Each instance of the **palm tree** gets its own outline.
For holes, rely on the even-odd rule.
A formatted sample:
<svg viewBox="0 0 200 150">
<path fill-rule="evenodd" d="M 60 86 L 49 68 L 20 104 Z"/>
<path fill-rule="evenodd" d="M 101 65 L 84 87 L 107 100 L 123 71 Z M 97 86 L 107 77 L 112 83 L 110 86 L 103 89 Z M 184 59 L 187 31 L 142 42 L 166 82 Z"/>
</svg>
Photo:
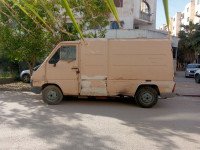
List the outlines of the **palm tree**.
<svg viewBox="0 0 200 150">
<path fill-rule="evenodd" d="M 35 5 L 37 5 L 39 2 L 41 5 L 47 13 L 49 18 L 54 22 L 52 23 L 56 23 L 56 19 L 52 13 L 51 10 L 48 9 L 46 5 L 48 1 L 49 0 L 10 0 L 14 5 L 18 7 L 29 17 L 39 26 L 42 28 L 48 29 L 50 31 L 55 35 L 55 33 L 53 29 L 45 19 L 44 20 L 45 17 L 40 16 L 35 8 L 34 4 Z M 82 39 L 84 40 L 84 38 L 76 20 L 72 11 L 69 4 L 68 0 L 52 0 L 49 2 L 54 2 L 55 4 L 64 8 L 65 8 L 66 12 L 71 19 L 77 31 Z M 117 11 L 113 0 L 104 0 L 109 9 L 114 16 L 120 27 L 121 27 Z M 15 20 L 19 21 L 19 20 L 15 14 L 14 10 L 13 10 L 11 4 L 4 0 L 0 0 L 0 1 L 10 12 L 15 19 Z M 163 0 L 164 7 L 165 11 L 166 19 L 168 28 L 169 30 L 169 21 L 168 4 L 168 0 Z M 28 31 L 29 30 L 24 27 L 23 27 L 23 23 L 19 22 L 23 28 Z M 8 15 L 7 14 L 0 9 L 0 13 L 3 13 L 4 15 Z M 62 30 L 63 33 L 69 34 L 71 34 L 67 32 Z"/>
</svg>

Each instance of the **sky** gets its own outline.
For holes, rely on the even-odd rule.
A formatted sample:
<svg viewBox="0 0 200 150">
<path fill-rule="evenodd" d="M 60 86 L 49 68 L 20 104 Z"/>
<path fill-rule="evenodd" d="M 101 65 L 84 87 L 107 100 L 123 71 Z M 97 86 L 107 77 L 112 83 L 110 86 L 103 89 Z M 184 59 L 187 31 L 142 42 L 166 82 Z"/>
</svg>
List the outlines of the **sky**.
<svg viewBox="0 0 200 150">
<path fill-rule="evenodd" d="M 169 4 L 169 15 L 170 19 L 176 12 L 182 12 L 184 9 L 186 4 L 192 0 L 168 0 Z M 157 12 L 156 16 L 157 14 L 156 23 L 156 28 L 159 28 L 162 24 L 166 24 L 166 22 L 164 10 L 164 9 L 162 1 L 164 0 L 157 0 Z"/>
</svg>

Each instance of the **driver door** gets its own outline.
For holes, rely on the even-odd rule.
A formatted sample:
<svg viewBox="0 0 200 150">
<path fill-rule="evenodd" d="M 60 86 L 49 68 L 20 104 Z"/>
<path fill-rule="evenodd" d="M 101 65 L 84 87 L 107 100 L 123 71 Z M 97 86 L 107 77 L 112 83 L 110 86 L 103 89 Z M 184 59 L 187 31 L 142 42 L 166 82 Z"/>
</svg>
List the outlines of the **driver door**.
<svg viewBox="0 0 200 150">
<path fill-rule="evenodd" d="M 64 95 L 78 95 L 79 92 L 78 87 L 79 72 L 78 63 L 78 45 L 63 45 L 59 47 L 53 55 L 47 62 L 46 67 L 46 76 L 48 83 L 58 85 L 61 89 Z"/>
</svg>

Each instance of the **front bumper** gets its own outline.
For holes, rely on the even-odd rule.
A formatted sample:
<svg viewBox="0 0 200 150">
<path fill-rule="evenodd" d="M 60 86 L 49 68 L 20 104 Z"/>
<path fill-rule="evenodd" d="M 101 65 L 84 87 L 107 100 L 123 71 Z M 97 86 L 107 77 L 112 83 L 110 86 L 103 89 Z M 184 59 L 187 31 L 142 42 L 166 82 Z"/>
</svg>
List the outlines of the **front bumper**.
<svg viewBox="0 0 200 150">
<path fill-rule="evenodd" d="M 34 87 L 32 82 L 34 81 L 32 81 L 30 82 L 31 86 L 31 91 L 36 94 L 40 94 L 42 90 L 42 88 L 40 87 Z"/>
<path fill-rule="evenodd" d="M 195 71 L 190 72 L 192 71 L 186 71 L 185 74 L 186 77 L 194 77 Z"/>
</svg>

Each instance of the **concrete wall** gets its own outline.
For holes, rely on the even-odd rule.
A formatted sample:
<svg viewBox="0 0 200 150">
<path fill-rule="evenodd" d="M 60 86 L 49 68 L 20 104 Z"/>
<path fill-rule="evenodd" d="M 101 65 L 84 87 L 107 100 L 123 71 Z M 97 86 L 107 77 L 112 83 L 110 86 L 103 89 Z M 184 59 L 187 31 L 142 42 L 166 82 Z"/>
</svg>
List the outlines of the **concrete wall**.
<svg viewBox="0 0 200 150">
<path fill-rule="evenodd" d="M 107 30 L 106 37 L 107 38 L 168 38 L 168 33 L 166 31 L 154 30 L 148 30 L 136 29 L 138 30 L 134 29 L 136 30 Z M 172 44 L 173 47 L 178 47 L 178 39 L 177 37 L 173 37 Z M 89 30 L 84 33 L 92 32 L 94 33 L 95 31 L 93 30 Z"/>
</svg>

